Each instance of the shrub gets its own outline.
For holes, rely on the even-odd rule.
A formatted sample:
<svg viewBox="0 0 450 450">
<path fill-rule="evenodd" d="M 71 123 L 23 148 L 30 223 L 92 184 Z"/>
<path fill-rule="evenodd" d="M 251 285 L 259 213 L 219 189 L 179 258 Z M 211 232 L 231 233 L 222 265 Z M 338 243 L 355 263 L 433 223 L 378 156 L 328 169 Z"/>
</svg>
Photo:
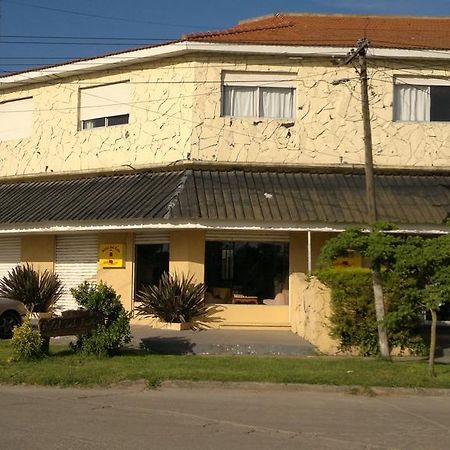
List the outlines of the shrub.
<svg viewBox="0 0 450 450">
<path fill-rule="evenodd" d="M 8 274 L 0 280 L 0 297 L 7 298 L 20 301 L 26 305 L 29 310 L 37 312 L 49 312 L 53 310 L 56 303 L 62 295 L 63 287 L 59 279 L 57 274 L 45 270 L 41 272 L 34 270 L 32 266 L 28 264 L 23 265 L 19 265 L 12 269 Z"/>
<path fill-rule="evenodd" d="M 45 355 L 44 349 L 43 340 L 38 330 L 33 330 L 28 317 L 20 326 L 14 328 L 11 343 L 13 354 L 13 360 L 18 361 L 26 361 L 40 358 Z"/>
<path fill-rule="evenodd" d="M 113 288 L 101 282 L 99 284 L 84 282 L 74 289 L 71 289 L 71 293 L 79 305 L 100 315 L 103 319 L 94 332 L 85 335 L 79 336 L 76 343 L 71 345 L 73 349 L 82 353 L 100 356 L 111 356 L 118 353 L 123 346 L 131 341 L 131 337 L 130 322 L 131 314 L 125 310 L 120 300 L 120 296 L 115 292 Z"/>
<path fill-rule="evenodd" d="M 318 274 L 319 279 L 331 289 L 331 313 L 330 320 L 331 324 L 330 335 L 338 339 L 342 350 L 358 349 L 360 354 L 365 356 L 378 354 L 378 344 L 377 325 L 374 304 L 370 270 L 366 269 L 327 269 L 321 270 Z M 399 301 L 397 296 L 388 291 L 385 296 L 386 306 L 386 318 L 385 322 L 391 347 L 398 347 L 402 350 L 409 349 L 415 353 L 423 353 L 424 349 L 423 341 L 418 335 L 418 329 L 420 322 L 420 311 L 405 307 L 405 303 Z"/>
<path fill-rule="evenodd" d="M 141 303 L 135 308 L 140 316 L 152 316 L 169 323 L 187 323 L 198 322 L 208 316 L 211 306 L 206 304 L 205 299 L 206 286 L 202 283 L 197 284 L 193 282 L 193 276 L 181 276 L 164 273 L 157 285 L 147 286 L 137 294 L 137 301 Z"/>
</svg>

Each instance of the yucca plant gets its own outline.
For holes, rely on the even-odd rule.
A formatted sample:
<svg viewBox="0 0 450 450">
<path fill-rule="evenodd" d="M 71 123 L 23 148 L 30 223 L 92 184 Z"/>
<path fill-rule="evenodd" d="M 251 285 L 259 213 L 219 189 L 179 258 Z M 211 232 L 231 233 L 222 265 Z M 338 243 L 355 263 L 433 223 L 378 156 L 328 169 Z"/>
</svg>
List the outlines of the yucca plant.
<svg viewBox="0 0 450 450">
<path fill-rule="evenodd" d="M 205 298 L 206 286 L 202 283 L 195 283 L 192 276 L 179 276 L 175 274 L 164 273 L 161 278 L 158 284 L 151 286 L 147 286 L 137 294 L 136 302 L 141 302 L 136 306 L 137 315 L 144 316 L 152 316 L 169 323 L 186 323 L 199 322 L 202 318 L 207 317 L 211 306 L 205 303 Z"/>
<path fill-rule="evenodd" d="M 26 305 L 29 310 L 36 312 L 51 312 L 54 308 L 56 303 L 62 295 L 63 289 L 62 283 L 59 279 L 57 274 L 45 270 L 41 272 L 34 269 L 30 264 L 26 263 L 25 265 L 19 265 L 12 269 L 8 274 L 0 280 L 0 298 L 7 298 L 20 301 Z"/>
</svg>

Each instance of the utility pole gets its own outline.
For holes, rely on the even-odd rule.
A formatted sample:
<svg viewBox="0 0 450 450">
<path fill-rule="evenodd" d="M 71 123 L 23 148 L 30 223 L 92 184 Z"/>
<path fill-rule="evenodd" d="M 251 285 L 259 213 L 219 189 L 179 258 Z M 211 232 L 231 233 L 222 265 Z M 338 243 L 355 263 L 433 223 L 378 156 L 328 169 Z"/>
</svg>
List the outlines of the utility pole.
<svg viewBox="0 0 450 450">
<path fill-rule="evenodd" d="M 349 53 L 344 61 L 346 65 L 358 57 L 359 68 L 358 72 L 360 80 L 361 90 L 361 101 L 364 133 L 365 155 L 365 172 L 366 194 L 368 214 L 368 223 L 372 232 L 378 219 L 376 203 L 373 161 L 373 155 L 368 88 L 367 64 L 366 57 L 369 41 L 365 38 L 357 41 L 357 48 Z M 383 324 L 385 313 L 381 273 L 381 268 L 379 264 L 372 264 L 372 277 L 376 317 L 378 326 L 378 338 L 381 356 L 386 359 L 390 359 L 390 352 L 386 328 Z"/>
</svg>

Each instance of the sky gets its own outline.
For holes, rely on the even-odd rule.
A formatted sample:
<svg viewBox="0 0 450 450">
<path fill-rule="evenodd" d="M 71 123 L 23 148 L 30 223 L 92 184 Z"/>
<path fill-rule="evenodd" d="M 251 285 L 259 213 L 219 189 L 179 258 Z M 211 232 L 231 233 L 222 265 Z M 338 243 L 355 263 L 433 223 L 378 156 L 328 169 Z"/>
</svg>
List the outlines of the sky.
<svg viewBox="0 0 450 450">
<path fill-rule="evenodd" d="M 280 12 L 399 15 L 450 16 L 450 0 L 368 0 L 364 2 L 355 0 L 230 0 L 226 1 L 204 0 L 65 0 L 0 0 L 0 73 L 28 70 L 38 66 L 55 64 L 73 59 L 94 56 L 180 38 L 183 34 L 223 29 L 237 24 L 240 20 Z"/>
</svg>

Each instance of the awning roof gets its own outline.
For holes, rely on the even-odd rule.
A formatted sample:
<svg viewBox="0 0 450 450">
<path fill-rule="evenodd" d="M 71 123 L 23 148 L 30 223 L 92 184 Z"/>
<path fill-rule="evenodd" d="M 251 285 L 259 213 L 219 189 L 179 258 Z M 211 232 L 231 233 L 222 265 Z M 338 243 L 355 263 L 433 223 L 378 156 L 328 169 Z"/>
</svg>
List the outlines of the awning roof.
<svg viewBox="0 0 450 450">
<path fill-rule="evenodd" d="M 171 222 L 219 221 L 233 223 L 264 223 L 270 226 L 277 224 L 307 224 L 311 223 L 361 225 L 366 223 L 366 204 L 364 174 L 360 171 L 307 170 L 280 171 L 279 167 L 271 170 L 242 168 L 223 169 L 202 167 L 177 170 L 139 172 L 124 174 L 96 176 L 85 178 L 0 183 L 0 229 L 16 224 L 87 222 L 97 221 L 107 223 L 128 220 Z M 444 225 L 450 216 L 450 176 L 448 172 L 438 173 L 377 173 L 376 180 L 379 219 L 398 224 L 428 226 Z"/>
</svg>

